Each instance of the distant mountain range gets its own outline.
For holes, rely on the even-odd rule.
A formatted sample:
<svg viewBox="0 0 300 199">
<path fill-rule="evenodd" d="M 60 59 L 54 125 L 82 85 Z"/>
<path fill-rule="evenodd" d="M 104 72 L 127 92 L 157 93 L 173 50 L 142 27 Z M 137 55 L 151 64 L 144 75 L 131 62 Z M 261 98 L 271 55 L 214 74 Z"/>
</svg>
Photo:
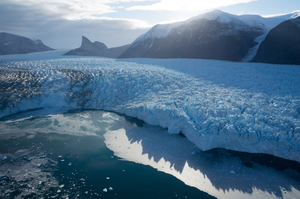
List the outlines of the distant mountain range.
<svg viewBox="0 0 300 199">
<path fill-rule="evenodd" d="M 298 40 L 300 36 L 298 21 L 296 18 L 300 16 L 300 12 L 296 12 L 274 17 L 264 17 L 257 15 L 234 15 L 217 10 L 188 19 L 186 21 L 169 24 L 160 24 L 156 25 L 146 33 L 140 36 L 132 43 L 121 48 L 108 49 L 104 50 L 98 49 L 98 55 L 94 50 L 98 48 L 98 42 L 89 44 L 94 46 L 92 52 L 84 47 L 84 38 L 81 47 L 65 54 L 81 55 L 85 48 L 84 55 L 93 55 L 118 58 L 191 58 L 212 59 L 234 61 L 250 61 L 271 63 L 292 64 L 300 64 L 299 59 L 289 57 L 288 55 L 296 57 L 300 57 Z M 115 49 L 119 52 L 110 54 L 107 52 L 113 52 Z M 285 33 L 285 39 L 279 39 Z M 274 31 L 279 33 L 274 36 Z"/>
<path fill-rule="evenodd" d="M 55 50 L 51 48 L 43 44 L 44 43 L 40 40 L 32 40 L 28 38 L 25 37 L 12 34 L 3 32 L 1 32 L 0 35 L 0 55 L 15 54 L 24 54 L 34 52 L 38 52 Z"/>
<path fill-rule="evenodd" d="M 273 17 L 264 17 L 257 15 L 235 15 L 216 10 L 189 19 L 185 21 L 168 24 L 160 24 L 156 25 L 144 34 L 138 37 L 135 41 L 130 44 L 113 48 L 109 48 L 103 43 L 97 41 L 93 43 L 83 36 L 81 46 L 78 48 L 65 53 L 65 55 L 91 56 L 97 56 L 115 58 L 194 58 L 249 62 L 259 62 L 279 64 L 295 64 L 300 65 L 300 11 Z M 14 35 L 7 33 L 0 33 L 0 55 L 9 54 L 16 54 L 54 50 L 45 45 L 39 40 L 34 41 L 25 37 Z"/>
</svg>

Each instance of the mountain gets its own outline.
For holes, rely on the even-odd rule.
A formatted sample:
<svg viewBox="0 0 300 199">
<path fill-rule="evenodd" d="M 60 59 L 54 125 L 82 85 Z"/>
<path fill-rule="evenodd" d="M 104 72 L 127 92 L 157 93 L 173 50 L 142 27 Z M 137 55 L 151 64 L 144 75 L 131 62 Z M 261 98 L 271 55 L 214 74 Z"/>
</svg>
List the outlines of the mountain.
<svg viewBox="0 0 300 199">
<path fill-rule="evenodd" d="M 129 57 L 171 58 L 194 58 L 215 59 L 235 61 L 241 61 L 244 56 L 248 53 L 248 50 L 256 45 L 255 38 L 266 33 L 267 31 L 266 27 L 258 21 L 254 20 L 246 20 L 242 17 L 233 15 L 217 10 L 192 18 L 184 22 L 179 22 L 174 24 L 160 25 L 155 26 L 145 34 L 134 41 L 130 48 L 121 55 L 122 58 Z"/>
<path fill-rule="evenodd" d="M 55 50 L 51 48 L 43 44 L 44 43 L 40 40 L 32 40 L 28 38 L 22 36 L 14 35 L 9 33 L 1 32 L 0 35 L 0 55 L 15 54 L 24 54 L 34 52 L 38 52 Z"/>
<path fill-rule="evenodd" d="M 287 19 L 290 18 L 296 14 L 289 14 L 267 18 L 256 15 L 234 15 L 217 10 L 188 19 L 186 21 L 169 24 L 159 24 L 155 26 L 146 33 L 137 38 L 125 52 L 119 58 L 135 58 L 139 57 L 158 58 L 193 58 L 214 59 L 234 61 L 250 61 L 255 55 L 260 43 L 262 42 L 270 29 Z"/>
<path fill-rule="evenodd" d="M 300 65 L 300 17 L 296 17 L 298 18 L 285 21 L 281 23 L 270 31 L 263 42 L 260 45 L 256 55 L 252 61 L 255 62 L 260 62 L 278 64 L 293 64 Z"/>
<path fill-rule="evenodd" d="M 87 56 L 96 56 L 105 57 L 116 58 L 120 56 L 129 46 L 129 45 L 122 46 L 114 48 L 107 48 L 107 47 L 104 43 L 97 41 L 96 41 L 93 43 L 88 39 L 86 37 L 82 36 L 82 42 L 80 47 L 74 50 L 72 50 L 64 54 L 64 55 L 68 55 Z"/>
</svg>

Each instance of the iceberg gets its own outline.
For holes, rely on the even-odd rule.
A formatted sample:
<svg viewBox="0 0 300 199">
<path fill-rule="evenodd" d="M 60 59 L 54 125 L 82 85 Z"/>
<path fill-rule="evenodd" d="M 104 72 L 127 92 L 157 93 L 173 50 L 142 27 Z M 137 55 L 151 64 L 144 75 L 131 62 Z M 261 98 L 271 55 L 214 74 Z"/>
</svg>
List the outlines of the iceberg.
<svg viewBox="0 0 300 199">
<path fill-rule="evenodd" d="M 291 65 L 275 65 L 255 63 L 238 63 L 223 61 L 183 59 L 120 59 L 96 58 L 80 58 L 76 57 L 64 58 L 57 56 L 43 59 L 39 58 L 28 60 L 24 57 L 16 57 L 16 61 L 12 61 L 14 56 L 0 58 L 1 82 L 1 99 L 0 118 L 23 111 L 34 109 L 98 109 L 116 112 L 139 118 L 149 124 L 167 128 L 170 134 L 183 134 L 200 149 L 205 151 L 215 148 L 221 148 L 254 153 L 264 153 L 300 162 L 300 78 L 300 67 Z"/>
</svg>

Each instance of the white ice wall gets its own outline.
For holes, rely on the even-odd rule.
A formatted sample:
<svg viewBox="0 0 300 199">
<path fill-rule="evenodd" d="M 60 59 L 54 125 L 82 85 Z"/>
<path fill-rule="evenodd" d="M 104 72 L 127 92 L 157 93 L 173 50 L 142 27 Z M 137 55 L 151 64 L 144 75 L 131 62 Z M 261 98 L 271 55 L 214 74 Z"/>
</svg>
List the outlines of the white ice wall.
<svg viewBox="0 0 300 199">
<path fill-rule="evenodd" d="M 24 68 L 40 78 L 41 86 L 41 93 L 16 101 L 14 105 L 0 111 L 1 117 L 21 111 L 39 107 L 90 108 L 110 110 L 136 117 L 150 124 L 166 127 L 171 134 L 183 133 L 202 150 L 207 150 L 218 147 L 235 150 L 258 153 L 266 153 L 292 160 L 300 161 L 300 66 L 234 63 L 221 61 L 178 59 L 161 60 L 157 59 L 133 59 L 119 60 L 96 58 L 70 58 L 42 61 L 28 61 L 1 63 L 1 69 L 12 70 L 7 68 Z M 20 90 L 19 92 L 29 96 L 26 90 Z M 23 80 L 25 84 L 31 80 Z"/>
</svg>

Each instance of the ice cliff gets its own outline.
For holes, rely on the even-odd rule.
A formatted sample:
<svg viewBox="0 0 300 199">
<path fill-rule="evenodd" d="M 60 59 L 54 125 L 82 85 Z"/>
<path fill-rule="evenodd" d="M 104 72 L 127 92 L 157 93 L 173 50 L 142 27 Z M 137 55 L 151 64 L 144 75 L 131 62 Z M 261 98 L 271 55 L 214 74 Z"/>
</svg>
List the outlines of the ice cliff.
<svg viewBox="0 0 300 199">
<path fill-rule="evenodd" d="M 34 61 L 0 62 L 0 88 L 1 98 L 0 117 L 35 108 L 86 108 L 110 110 L 139 118 L 150 124 L 157 125 L 168 128 L 168 132 L 172 134 L 182 133 L 202 150 L 208 150 L 214 148 L 221 148 L 256 153 L 265 153 L 300 162 L 300 78 L 300 66 L 291 66 L 236 63 L 220 61 L 176 59 L 163 60 L 153 59 L 137 59 L 117 60 L 102 58 L 60 58 L 56 59 Z"/>
</svg>

